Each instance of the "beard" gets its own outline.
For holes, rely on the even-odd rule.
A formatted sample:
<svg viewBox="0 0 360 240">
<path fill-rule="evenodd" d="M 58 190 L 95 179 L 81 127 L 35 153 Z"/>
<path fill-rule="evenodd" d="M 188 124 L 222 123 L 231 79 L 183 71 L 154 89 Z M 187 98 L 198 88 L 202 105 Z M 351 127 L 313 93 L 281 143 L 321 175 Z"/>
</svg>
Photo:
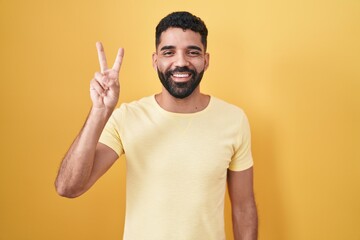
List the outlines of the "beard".
<svg viewBox="0 0 360 240">
<path fill-rule="evenodd" d="M 169 70 L 164 73 L 162 72 L 157 68 L 158 75 L 160 80 L 162 84 L 169 93 L 174 97 L 180 99 L 186 98 L 186 97 L 190 96 L 200 83 L 204 73 L 204 69 L 199 73 L 194 70 L 192 70 L 187 67 L 177 67 L 173 70 Z M 191 75 L 191 79 L 186 82 L 175 82 L 172 78 L 173 73 L 190 73 Z"/>
</svg>

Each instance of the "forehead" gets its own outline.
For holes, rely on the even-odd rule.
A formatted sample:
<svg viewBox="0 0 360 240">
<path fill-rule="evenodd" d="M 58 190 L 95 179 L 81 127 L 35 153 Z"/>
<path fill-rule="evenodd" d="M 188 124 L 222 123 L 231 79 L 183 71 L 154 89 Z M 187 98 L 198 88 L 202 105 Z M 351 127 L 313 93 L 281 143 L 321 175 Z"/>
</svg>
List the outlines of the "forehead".
<svg viewBox="0 0 360 240">
<path fill-rule="evenodd" d="M 162 32 L 161 36 L 160 37 L 160 42 L 158 48 L 160 49 L 164 46 L 173 46 L 177 48 L 185 48 L 189 46 L 197 46 L 202 49 L 204 49 L 204 47 L 201 41 L 201 37 L 200 33 L 195 32 L 189 29 L 184 30 L 180 28 L 168 28 L 166 31 Z"/>
</svg>

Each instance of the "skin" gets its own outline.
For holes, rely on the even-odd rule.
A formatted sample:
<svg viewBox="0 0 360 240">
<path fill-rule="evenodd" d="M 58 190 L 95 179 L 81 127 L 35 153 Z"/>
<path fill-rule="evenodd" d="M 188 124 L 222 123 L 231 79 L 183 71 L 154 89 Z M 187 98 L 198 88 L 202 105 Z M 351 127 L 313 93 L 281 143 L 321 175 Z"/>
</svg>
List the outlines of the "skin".
<svg viewBox="0 0 360 240">
<path fill-rule="evenodd" d="M 162 72 L 179 67 L 187 67 L 196 70 L 198 73 L 208 68 L 209 64 L 209 54 L 205 52 L 204 46 L 201 42 L 201 37 L 199 33 L 196 33 L 190 30 L 183 30 L 179 28 L 169 28 L 161 34 L 160 42 L 155 53 L 153 55 L 153 66 L 156 72 L 158 68 Z M 198 86 L 191 95 L 183 99 L 174 98 L 163 86 L 162 92 L 156 95 L 156 99 L 160 106 L 166 110 L 171 112 L 182 113 L 191 113 L 203 110 L 208 104 L 210 100 L 210 96 L 200 93 L 200 86 Z M 174 78 L 172 79 L 176 82 L 184 82 L 188 81 L 190 77 L 186 78 Z"/>
<path fill-rule="evenodd" d="M 101 72 L 96 72 L 90 83 L 90 94 L 92 101 L 92 107 L 84 125 L 63 159 L 55 183 L 56 189 L 59 195 L 70 198 L 78 197 L 87 191 L 113 164 L 119 157 L 112 149 L 98 142 L 100 136 L 118 101 L 120 92 L 119 74 L 124 53 L 124 49 L 119 49 L 116 59 L 112 68 L 108 68 L 103 45 L 99 42 L 96 44 Z M 205 52 L 200 34 L 189 30 L 184 30 L 177 28 L 170 28 L 161 34 L 159 45 L 152 57 L 154 70 L 163 72 L 185 66 L 198 72 L 205 70 L 209 67 L 209 54 Z M 228 170 L 228 188 L 231 200 L 234 234 L 235 240 L 252 240 L 257 239 L 257 215 L 253 189 L 253 168 L 237 172 Z M 165 110 L 178 113 L 191 113 L 203 110 L 209 103 L 211 97 L 200 92 L 200 85 L 187 98 L 179 99 L 174 97 L 163 87 L 161 92 L 155 96 L 158 103 Z M 171 77 L 174 82 L 188 82 L 191 76 L 183 76 L 177 75 Z"/>
<path fill-rule="evenodd" d="M 258 230 L 257 228 L 258 224 L 257 211 L 253 189 L 253 167 L 243 171 L 234 171 L 228 170 L 227 180 L 228 184 L 228 190 L 231 202 L 232 213 L 232 217 L 234 240 L 257 240 L 257 234 Z"/>
<path fill-rule="evenodd" d="M 105 145 L 98 142 L 105 125 L 112 113 L 118 101 L 120 89 L 119 80 L 119 73 L 124 53 L 124 49 L 119 49 L 116 59 L 112 68 L 108 68 L 104 50 L 102 44 L 98 42 L 96 45 L 98 54 L 101 72 L 96 72 L 90 83 L 90 94 L 92 101 L 92 106 L 90 112 L 84 125 L 63 159 L 55 183 L 56 189 L 59 195 L 70 198 L 78 197 L 88 190 L 112 165 L 119 156 L 113 150 Z"/>
</svg>

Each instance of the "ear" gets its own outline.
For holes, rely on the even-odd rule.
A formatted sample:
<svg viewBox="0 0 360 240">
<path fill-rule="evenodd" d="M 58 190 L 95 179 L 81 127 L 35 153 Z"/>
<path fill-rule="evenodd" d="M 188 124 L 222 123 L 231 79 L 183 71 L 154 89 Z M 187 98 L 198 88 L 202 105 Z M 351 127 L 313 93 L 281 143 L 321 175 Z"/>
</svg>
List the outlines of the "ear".
<svg viewBox="0 0 360 240">
<path fill-rule="evenodd" d="M 157 64 L 158 56 L 156 52 L 155 51 L 152 55 L 152 64 L 155 71 L 157 71 Z"/>
<path fill-rule="evenodd" d="M 206 71 L 209 66 L 209 63 L 210 57 L 209 53 L 205 53 L 205 59 L 204 57 L 205 63 L 205 69 Z"/>
</svg>

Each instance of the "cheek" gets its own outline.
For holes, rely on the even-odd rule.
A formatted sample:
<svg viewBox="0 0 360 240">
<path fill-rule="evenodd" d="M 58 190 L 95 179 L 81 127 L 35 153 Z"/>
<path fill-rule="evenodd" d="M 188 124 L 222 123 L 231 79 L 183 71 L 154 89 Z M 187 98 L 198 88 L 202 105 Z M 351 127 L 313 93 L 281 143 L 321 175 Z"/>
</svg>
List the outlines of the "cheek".
<svg viewBox="0 0 360 240">
<path fill-rule="evenodd" d="M 162 57 L 160 56 L 156 56 L 154 57 L 153 58 L 153 67 L 157 72 L 157 68 L 158 69 L 163 72 L 164 70 L 165 68 L 166 70 L 166 63 Z"/>
<path fill-rule="evenodd" d="M 170 68 L 171 64 L 161 61 L 158 61 L 156 65 L 157 68 L 162 72 L 166 71 Z"/>
<path fill-rule="evenodd" d="M 197 63 L 193 65 L 198 73 L 206 69 L 206 62 L 204 61 L 201 61 L 197 62 Z"/>
</svg>

